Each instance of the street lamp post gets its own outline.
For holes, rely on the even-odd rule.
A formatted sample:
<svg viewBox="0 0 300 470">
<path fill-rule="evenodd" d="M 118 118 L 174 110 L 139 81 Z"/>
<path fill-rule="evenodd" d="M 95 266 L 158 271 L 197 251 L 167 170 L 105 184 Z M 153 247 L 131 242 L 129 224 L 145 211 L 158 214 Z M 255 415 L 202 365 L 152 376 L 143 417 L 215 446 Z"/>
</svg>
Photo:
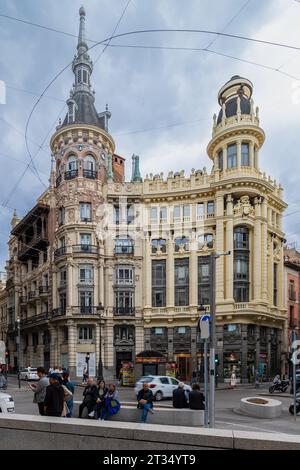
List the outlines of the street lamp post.
<svg viewBox="0 0 300 470">
<path fill-rule="evenodd" d="M 16 321 L 17 325 L 17 366 L 18 382 L 18 386 L 19 390 L 21 388 L 20 377 L 20 318 L 18 317 Z"/>
<path fill-rule="evenodd" d="M 221 252 L 212 252 L 210 255 L 210 280 L 211 278 L 210 287 L 210 316 L 211 320 L 210 349 L 210 381 L 209 414 L 209 427 L 214 429 L 215 425 L 215 380 L 216 374 L 215 351 L 215 327 L 216 293 L 216 259 L 225 256 L 230 255 L 231 251 Z"/>
<path fill-rule="evenodd" d="M 206 428 L 208 424 L 208 376 L 207 357 L 208 353 L 207 348 L 208 341 L 206 337 L 204 339 L 204 389 L 205 403 L 204 420 L 204 424 Z M 201 303 L 198 307 L 198 312 L 201 312 L 201 316 L 199 317 L 198 324 L 200 326 L 200 324 L 202 313 L 206 312 L 206 307 L 202 304 Z M 202 330 L 201 329 L 199 326 L 199 330 Z"/>
<path fill-rule="evenodd" d="M 100 322 L 100 339 L 99 354 L 98 373 L 98 381 L 104 380 L 103 379 L 103 372 L 102 353 L 102 314 L 104 311 L 104 307 L 100 301 L 98 308 L 97 306 L 97 308 L 98 314 L 99 312 Z"/>
</svg>

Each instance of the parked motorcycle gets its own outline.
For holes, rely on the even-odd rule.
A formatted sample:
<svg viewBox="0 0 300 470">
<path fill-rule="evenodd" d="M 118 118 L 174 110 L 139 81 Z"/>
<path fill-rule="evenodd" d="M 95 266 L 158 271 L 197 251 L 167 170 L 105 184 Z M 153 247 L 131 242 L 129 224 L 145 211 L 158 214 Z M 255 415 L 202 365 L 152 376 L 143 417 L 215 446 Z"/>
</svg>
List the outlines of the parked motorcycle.
<svg viewBox="0 0 300 470">
<path fill-rule="evenodd" d="M 274 384 L 269 387 L 269 393 L 273 393 L 276 391 L 285 393 L 288 388 L 290 382 L 288 381 L 290 380 L 281 380 L 283 381 Z"/>
<path fill-rule="evenodd" d="M 298 414 L 300 410 L 300 394 L 298 391 L 296 394 L 296 414 Z M 294 403 L 293 401 L 290 405 L 289 409 L 289 413 L 292 415 L 294 415 Z"/>
</svg>

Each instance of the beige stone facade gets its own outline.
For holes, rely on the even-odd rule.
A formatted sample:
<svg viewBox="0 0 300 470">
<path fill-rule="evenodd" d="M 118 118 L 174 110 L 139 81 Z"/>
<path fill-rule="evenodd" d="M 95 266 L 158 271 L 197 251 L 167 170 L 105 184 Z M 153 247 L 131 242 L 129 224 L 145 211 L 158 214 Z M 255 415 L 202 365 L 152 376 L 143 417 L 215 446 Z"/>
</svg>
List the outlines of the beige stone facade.
<svg viewBox="0 0 300 470">
<path fill-rule="evenodd" d="M 90 353 L 90 372 L 96 375 L 101 353 L 105 377 L 112 378 L 118 374 L 122 361 L 136 361 L 136 355 L 144 351 L 159 352 L 170 362 L 176 363 L 177 372 L 185 380 L 191 379 L 192 372 L 203 373 L 203 346 L 197 334 L 198 307 L 202 302 L 208 307 L 210 276 L 208 261 L 210 253 L 230 251 L 230 255 L 216 259 L 216 350 L 219 360 L 218 373 L 220 380 L 228 379 L 234 369 L 239 380 L 248 381 L 258 368 L 264 378 L 282 369 L 286 359 L 282 336 L 286 318 L 283 288 L 283 246 L 282 215 L 285 207 L 282 187 L 260 170 L 260 152 L 265 136 L 260 124 L 258 108 L 254 109 L 251 81 L 235 76 L 222 87 L 218 96 L 220 111 L 218 118 L 214 116 L 212 137 L 206 150 L 212 163 L 212 170 L 192 170 L 189 175 L 171 170 L 165 179 L 162 174 L 139 176 L 138 157 L 133 156 L 133 176 L 130 182 L 120 180 L 121 157 L 115 156 L 115 143 L 105 123 L 102 128 L 95 117 L 93 123 L 77 122 L 73 115 L 81 112 L 82 96 L 89 97 L 89 84 L 76 83 L 66 120 L 58 127 L 50 142 L 51 151 L 54 161 L 49 189 L 40 197 L 36 206 L 20 221 L 14 220 L 9 246 L 7 295 L 8 303 L 8 346 L 10 362 L 16 364 L 15 321 L 18 316 L 21 320 L 21 365 L 63 365 L 80 377 L 86 353 Z M 78 58 L 73 68 L 91 71 L 87 57 L 82 64 Z M 144 364 L 143 373 L 155 372 L 157 365 Z M 118 172 L 114 171 L 113 158 L 118 158 Z M 109 117 L 107 109 L 101 116 Z M 101 302 L 103 310 L 97 308 Z"/>
</svg>

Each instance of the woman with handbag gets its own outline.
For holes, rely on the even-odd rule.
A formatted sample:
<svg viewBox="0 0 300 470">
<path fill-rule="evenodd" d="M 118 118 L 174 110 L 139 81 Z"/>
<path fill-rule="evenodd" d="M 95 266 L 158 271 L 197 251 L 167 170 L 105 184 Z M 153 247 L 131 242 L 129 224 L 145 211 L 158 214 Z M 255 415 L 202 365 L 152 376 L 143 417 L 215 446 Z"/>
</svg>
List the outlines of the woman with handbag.
<svg viewBox="0 0 300 470">
<path fill-rule="evenodd" d="M 118 399 L 119 395 L 115 385 L 113 384 L 109 384 L 108 392 L 107 392 L 105 396 L 104 405 L 101 413 L 100 420 L 108 420 L 110 416 L 111 416 L 117 413 L 120 409 L 121 405 Z"/>
<path fill-rule="evenodd" d="M 108 386 L 107 388 L 104 380 L 101 380 L 98 385 L 98 397 L 97 402 L 94 409 L 95 413 L 95 419 L 99 419 L 101 415 L 103 409 L 105 405 L 105 398 L 108 391 Z"/>
</svg>

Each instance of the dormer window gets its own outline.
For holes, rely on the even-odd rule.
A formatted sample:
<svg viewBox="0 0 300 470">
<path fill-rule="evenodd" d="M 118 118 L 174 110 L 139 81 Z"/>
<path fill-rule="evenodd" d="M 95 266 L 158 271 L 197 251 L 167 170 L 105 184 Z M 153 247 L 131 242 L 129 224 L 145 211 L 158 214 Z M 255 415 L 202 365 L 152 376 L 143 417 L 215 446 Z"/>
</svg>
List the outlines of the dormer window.
<svg viewBox="0 0 300 470">
<path fill-rule="evenodd" d="M 88 75 L 86 70 L 83 70 L 83 83 L 86 83 L 87 85 L 88 81 Z"/>
<path fill-rule="evenodd" d="M 70 155 L 67 161 L 67 170 L 65 173 L 65 179 L 70 179 L 74 178 L 78 176 L 77 157 L 74 155 Z"/>
</svg>

